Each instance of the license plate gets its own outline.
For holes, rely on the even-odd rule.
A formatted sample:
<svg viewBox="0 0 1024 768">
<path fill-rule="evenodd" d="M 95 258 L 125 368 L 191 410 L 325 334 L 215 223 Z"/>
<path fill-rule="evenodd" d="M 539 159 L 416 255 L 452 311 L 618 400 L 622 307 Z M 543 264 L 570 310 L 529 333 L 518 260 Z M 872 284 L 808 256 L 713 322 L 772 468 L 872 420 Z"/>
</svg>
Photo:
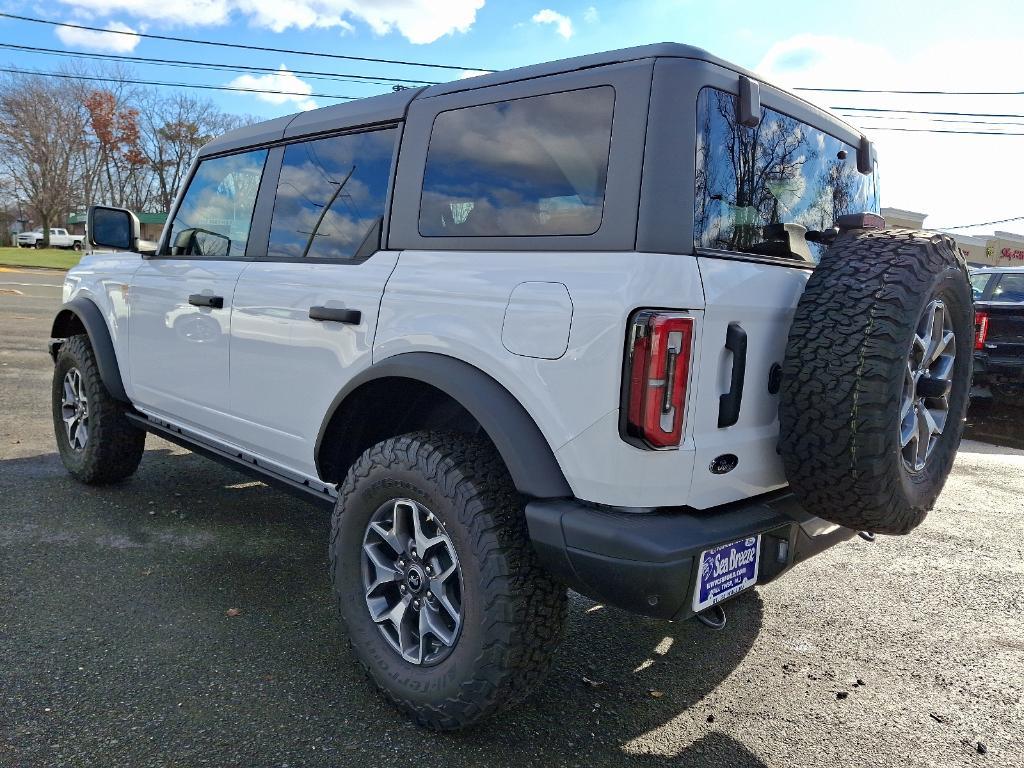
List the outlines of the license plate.
<svg viewBox="0 0 1024 768">
<path fill-rule="evenodd" d="M 698 613 L 754 585 L 757 581 L 760 546 L 760 535 L 704 550 L 700 556 L 698 576 L 693 598 L 693 610 Z"/>
</svg>

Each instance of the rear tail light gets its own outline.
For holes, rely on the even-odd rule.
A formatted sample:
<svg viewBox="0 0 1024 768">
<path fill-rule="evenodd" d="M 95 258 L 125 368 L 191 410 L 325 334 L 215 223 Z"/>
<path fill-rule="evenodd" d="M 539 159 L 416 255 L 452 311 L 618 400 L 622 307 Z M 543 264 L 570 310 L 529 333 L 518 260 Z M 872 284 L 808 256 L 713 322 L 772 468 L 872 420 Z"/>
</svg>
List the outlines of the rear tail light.
<svg viewBox="0 0 1024 768">
<path fill-rule="evenodd" d="M 983 349 L 987 337 L 989 322 L 989 314 L 985 311 L 977 311 L 975 315 L 975 341 L 974 348 L 977 350 Z"/>
<path fill-rule="evenodd" d="M 627 436 L 656 449 L 678 447 L 682 436 L 693 327 L 692 317 L 678 313 L 645 311 L 633 315 L 628 331 L 623 395 L 624 431 Z"/>
</svg>

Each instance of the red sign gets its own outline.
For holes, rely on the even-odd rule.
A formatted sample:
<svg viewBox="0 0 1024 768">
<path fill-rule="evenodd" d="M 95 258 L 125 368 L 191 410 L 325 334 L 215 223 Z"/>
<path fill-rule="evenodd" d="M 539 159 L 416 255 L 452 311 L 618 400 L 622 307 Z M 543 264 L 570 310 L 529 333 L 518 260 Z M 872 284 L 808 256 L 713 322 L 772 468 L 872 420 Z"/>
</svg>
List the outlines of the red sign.
<svg viewBox="0 0 1024 768">
<path fill-rule="evenodd" d="M 1024 250 L 1012 250 L 1009 248 L 1004 248 L 1001 252 L 1002 257 L 1009 260 L 1020 260 L 1024 261 Z"/>
</svg>

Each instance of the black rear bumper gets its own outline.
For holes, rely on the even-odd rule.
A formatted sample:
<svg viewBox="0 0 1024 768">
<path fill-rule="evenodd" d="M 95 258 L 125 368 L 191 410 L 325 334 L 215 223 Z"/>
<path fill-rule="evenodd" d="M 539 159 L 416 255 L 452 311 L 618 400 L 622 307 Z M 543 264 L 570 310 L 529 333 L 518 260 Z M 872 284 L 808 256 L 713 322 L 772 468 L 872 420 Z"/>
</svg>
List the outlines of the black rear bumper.
<svg viewBox="0 0 1024 768">
<path fill-rule="evenodd" d="M 576 591 L 607 604 L 654 618 L 681 620 L 693 616 L 692 597 L 695 580 L 695 563 L 704 549 L 756 535 L 762 534 L 758 584 L 771 581 L 799 562 L 855 535 L 853 530 L 835 526 L 807 513 L 789 492 L 707 510 L 665 510 L 647 514 L 597 508 L 576 500 L 540 500 L 527 503 L 526 514 L 531 539 L 544 566 Z"/>
</svg>

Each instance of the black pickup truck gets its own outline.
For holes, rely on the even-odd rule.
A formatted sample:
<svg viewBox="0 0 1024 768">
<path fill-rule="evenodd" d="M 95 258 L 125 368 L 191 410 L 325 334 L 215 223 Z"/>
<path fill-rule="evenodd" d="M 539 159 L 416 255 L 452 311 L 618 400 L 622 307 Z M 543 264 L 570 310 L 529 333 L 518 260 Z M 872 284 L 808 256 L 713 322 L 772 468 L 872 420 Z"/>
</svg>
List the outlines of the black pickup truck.
<svg viewBox="0 0 1024 768">
<path fill-rule="evenodd" d="M 989 399 L 1002 403 L 1024 407 L 1024 267 L 993 267 L 973 270 L 971 276 L 976 312 L 976 325 L 972 398 Z"/>
</svg>

